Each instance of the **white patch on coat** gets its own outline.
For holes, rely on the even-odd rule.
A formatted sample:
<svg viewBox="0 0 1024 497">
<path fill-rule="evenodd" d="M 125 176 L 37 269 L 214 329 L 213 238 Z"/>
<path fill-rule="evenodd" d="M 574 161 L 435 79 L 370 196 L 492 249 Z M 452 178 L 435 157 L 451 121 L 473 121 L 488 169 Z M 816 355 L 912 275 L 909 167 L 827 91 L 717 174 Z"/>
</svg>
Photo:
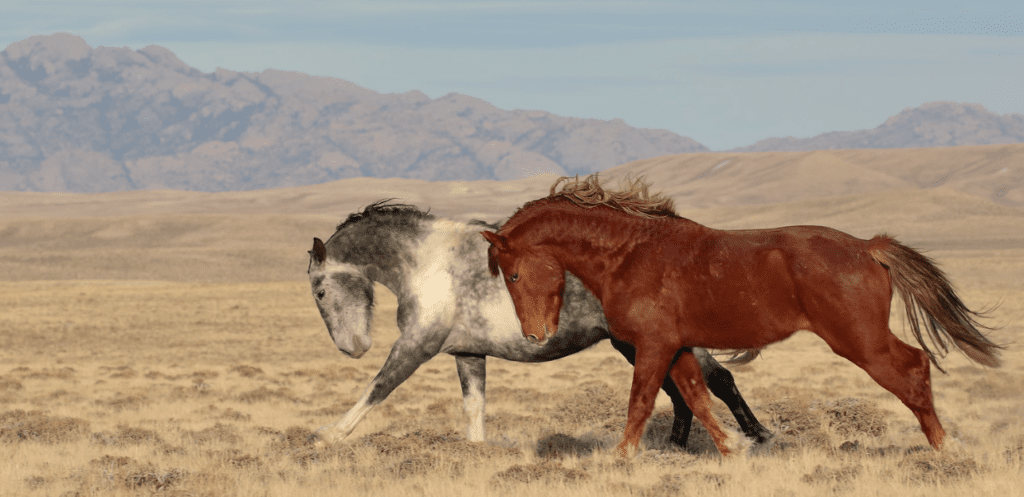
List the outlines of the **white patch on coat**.
<svg viewBox="0 0 1024 497">
<path fill-rule="evenodd" d="M 429 226 L 427 234 L 413 251 L 413 256 L 417 263 L 409 275 L 408 281 L 410 289 L 421 308 L 417 319 L 419 326 L 436 326 L 451 327 L 454 323 L 456 306 L 454 291 L 454 282 L 451 268 L 454 255 L 466 232 L 471 228 L 467 224 L 447 220 L 436 220 Z"/>
<path fill-rule="evenodd" d="M 490 293 L 490 298 L 480 303 L 482 315 L 486 316 L 491 325 L 490 330 L 483 330 L 494 343 L 509 343 L 524 340 L 520 321 L 516 313 L 511 296 L 503 282 L 502 275 L 494 279 L 497 291 Z"/>
</svg>

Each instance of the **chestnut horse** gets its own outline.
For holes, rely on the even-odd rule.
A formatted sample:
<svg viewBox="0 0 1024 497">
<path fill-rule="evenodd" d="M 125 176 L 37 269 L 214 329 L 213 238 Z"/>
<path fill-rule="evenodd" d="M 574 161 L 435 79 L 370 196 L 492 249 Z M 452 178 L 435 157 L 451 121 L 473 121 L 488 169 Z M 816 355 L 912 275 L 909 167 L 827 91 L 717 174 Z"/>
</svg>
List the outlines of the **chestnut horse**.
<svg viewBox="0 0 1024 497">
<path fill-rule="evenodd" d="M 722 453 L 728 455 L 727 438 L 709 409 L 710 400 L 691 347 L 746 350 L 751 359 L 759 349 L 805 329 L 818 335 L 838 354 L 865 370 L 877 383 L 897 396 L 916 416 L 931 446 L 940 450 L 945 433 L 934 411 L 928 360 L 939 367 L 934 354 L 924 342 L 918 318 L 943 357 L 950 342 L 979 364 L 998 367 L 998 346 L 978 331 L 980 313 L 969 310 L 954 292 L 942 271 L 927 257 L 883 234 L 866 241 L 824 226 L 796 226 L 758 230 L 717 231 L 676 215 L 670 199 L 647 194 L 647 185 L 635 179 L 624 192 L 604 191 L 593 174 L 582 182 L 577 179 L 555 194 L 562 177 L 552 187 L 550 196 L 524 204 L 499 230 L 481 232 L 489 242 L 489 265 L 494 277 L 501 270 L 525 335 L 532 342 L 543 343 L 556 333 L 565 271 L 575 275 L 602 303 L 612 336 L 636 347 L 635 367 L 624 439 L 617 448 L 622 455 L 635 451 L 658 390 L 667 371 Z M 903 343 L 888 327 L 893 288 L 902 296 L 911 328 L 923 351 Z"/>
</svg>

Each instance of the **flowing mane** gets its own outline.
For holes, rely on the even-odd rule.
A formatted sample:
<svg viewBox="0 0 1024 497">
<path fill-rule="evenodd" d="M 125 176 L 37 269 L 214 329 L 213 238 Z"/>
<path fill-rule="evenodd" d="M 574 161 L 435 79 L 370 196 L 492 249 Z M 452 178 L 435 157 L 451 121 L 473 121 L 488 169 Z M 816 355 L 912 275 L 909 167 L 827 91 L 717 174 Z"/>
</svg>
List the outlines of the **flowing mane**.
<svg viewBox="0 0 1024 497">
<path fill-rule="evenodd" d="M 417 219 L 433 218 L 429 211 L 423 211 L 414 205 L 395 203 L 388 203 L 395 199 L 382 199 L 368 205 L 361 211 L 352 213 L 342 222 L 336 228 L 336 232 L 347 226 L 368 218 L 377 217 L 390 214 L 402 214 Z"/>
<path fill-rule="evenodd" d="M 500 233 L 506 233 L 515 228 L 524 220 L 524 213 L 530 211 L 531 207 L 539 207 L 564 201 L 568 201 L 580 207 L 589 209 L 599 206 L 606 206 L 633 216 L 646 219 L 667 218 L 681 218 L 675 211 L 672 199 L 658 193 L 651 195 L 648 190 L 650 186 L 640 178 L 626 179 L 623 190 L 607 190 L 599 184 L 597 172 L 581 180 L 577 177 L 559 177 L 551 187 L 549 196 L 528 202 L 521 207 L 501 226 Z M 560 191 L 556 191 L 562 182 L 565 182 Z"/>
<path fill-rule="evenodd" d="M 622 190 L 607 190 L 600 186 L 597 173 L 587 176 L 582 182 L 578 178 L 562 177 L 558 178 L 551 188 L 549 198 L 565 198 L 584 208 L 591 208 L 602 205 L 614 208 L 635 216 L 644 218 L 673 217 L 679 217 L 675 211 L 673 200 L 659 193 L 652 195 L 648 193 L 649 185 L 641 178 L 627 179 Z M 567 182 L 560 191 L 556 193 L 557 186 L 563 182 Z"/>
<path fill-rule="evenodd" d="M 648 192 L 649 185 L 640 178 L 626 179 L 624 189 L 616 191 L 602 188 L 596 172 L 580 180 L 580 175 L 573 177 L 561 176 L 551 186 L 551 194 L 544 198 L 528 202 L 516 210 L 502 225 L 500 233 L 504 234 L 514 229 L 523 220 L 522 213 L 529 211 L 529 207 L 539 207 L 563 201 L 568 201 L 587 210 L 602 205 L 643 219 L 653 219 L 661 217 L 680 217 L 671 199 L 659 193 L 652 195 Z M 562 191 L 555 192 L 563 181 Z"/>
</svg>

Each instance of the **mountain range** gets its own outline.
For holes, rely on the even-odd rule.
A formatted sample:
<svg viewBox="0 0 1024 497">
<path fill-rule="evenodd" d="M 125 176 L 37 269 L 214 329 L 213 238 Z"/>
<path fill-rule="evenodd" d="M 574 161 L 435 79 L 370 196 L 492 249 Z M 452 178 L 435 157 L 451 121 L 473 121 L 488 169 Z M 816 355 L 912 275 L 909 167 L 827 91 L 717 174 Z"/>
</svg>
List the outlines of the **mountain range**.
<svg viewBox="0 0 1024 497">
<path fill-rule="evenodd" d="M 1010 144 L 1024 142 L 1024 116 L 1017 114 L 995 114 L 978 104 L 941 101 L 926 103 L 916 108 L 908 108 L 889 118 L 882 124 L 872 129 L 829 132 L 808 138 L 783 137 L 763 139 L 750 146 L 735 148 L 729 152 L 810 151 L 816 150 L 917 148 L 975 145 Z"/>
<path fill-rule="evenodd" d="M 511 179 L 544 172 L 560 174 L 586 173 L 641 158 L 677 153 L 708 151 L 702 144 L 667 131 L 632 128 L 620 120 L 607 121 L 564 117 L 541 111 L 505 111 L 476 98 L 452 93 L 433 100 L 417 90 L 401 94 L 381 94 L 346 81 L 275 70 L 247 73 L 219 69 L 209 75 L 186 65 L 167 49 L 152 45 L 136 51 L 125 48 L 91 47 L 79 36 L 60 34 L 33 37 L 10 45 L 0 56 L 0 190 L 91 192 L 163 188 L 202 191 L 244 190 L 312 184 L 352 177 L 396 177 L 435 180 L 470 179 Z"/>
<path fill-rule="evenodd" d="M 238 191 L 314 184 L 354 177 L 397 178 L 432 180 L 509 180 L 542 173 L 585 174 L 633 161 L 672 154 L 711 152 L 703 144 L 668 131 L 630 127 L 624 122 L 564 117 L 537 110 L 503 110 L 477 98 L 454 93 L 433 99 L 418 91 L 384 95 L 344 80 L 269 69 L 255 74 L 221 69 L 206 74 L 182 62 L 169 50 L 153 45 L 141 49 L 90 47 L 82 38 L 66 33 L 33 37 L 9 45 L 0 55 L 0 191 L 93 192 L 168 189 L 199 191 Z M 851 148 L 890 148 L 1015 143 L 1024 142 L 1024 117 L 994 114 L 975 104 L 935 102 L 901 112 L 873 130 L 827 133 L 811 138 L 771 138 L 733 152 Z"/>
</svg>

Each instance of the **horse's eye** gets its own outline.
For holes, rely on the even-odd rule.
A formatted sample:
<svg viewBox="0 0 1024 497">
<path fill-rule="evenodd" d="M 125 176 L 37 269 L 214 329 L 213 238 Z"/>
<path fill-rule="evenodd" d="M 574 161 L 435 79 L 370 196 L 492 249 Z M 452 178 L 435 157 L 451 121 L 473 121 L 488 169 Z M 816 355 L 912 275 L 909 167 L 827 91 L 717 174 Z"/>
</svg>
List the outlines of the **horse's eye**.
<svg viewBox="0 0 1024 497">
<path fill-rule="evenodd" d="M 321 290 L 317 292 L 316 296 L 317 300 L 322 300 L 325 294 L 325 290 Z"/>
<path fill-rule="evenodd" d="M 519 279 L 519 275 L 518 273 L 514 273 L 509 278 L 511 282 L 515 282 Z"/>
</svg>

